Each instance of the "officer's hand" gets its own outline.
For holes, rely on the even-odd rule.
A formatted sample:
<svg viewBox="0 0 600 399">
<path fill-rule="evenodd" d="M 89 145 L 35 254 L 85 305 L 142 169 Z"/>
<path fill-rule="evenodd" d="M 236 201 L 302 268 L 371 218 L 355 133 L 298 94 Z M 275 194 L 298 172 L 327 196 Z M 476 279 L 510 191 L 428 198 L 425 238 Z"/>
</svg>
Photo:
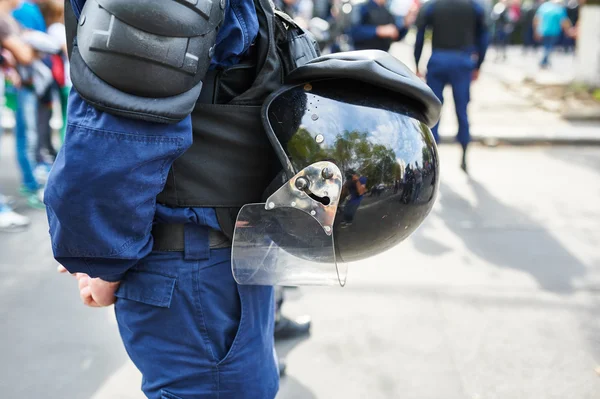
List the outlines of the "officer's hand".
<svg viewBox="0 0 600 399">
<path fill-rule="evenodd" d="M 119 286 L 119 282 L 107 282 L 98 278 L 91 278 L 84 274 L 77 277 L 79 285 L 80 296 L 84 304 L 91 307 L 102 307 L 109 306 L 115 303 L 116 301 L 115 293 Z"/>
<path fill-rule="evenodd" d="M 399 37 L 399 33 L 397 27 L 392 24 L 388 24 L 386 25 L 377 26 L 376 31 L 376 35 L 381 38 L 390 38 L 395 40 Z"/>
<path fill-rule="evenodd" d="M 472 81 L 476 81 L 479 77 L 479 69 L 475 69 L 472 73 Z"/>
<path fill-rule="evenodd" d="M 77 280 L 81 298 L 84 304 L 91 307 L 99 307 L 110 306 L 116 302 L 116 298 L 114 294 L 119 286 L 119 282 L 107 282 L 97 278 L 90 278 L 87 274 L 81 273 L 72 274 Z M 56 268 L 59 273 L 68 273 L 68 270 L 64 266 L 60 265 Z"/>
</svg>

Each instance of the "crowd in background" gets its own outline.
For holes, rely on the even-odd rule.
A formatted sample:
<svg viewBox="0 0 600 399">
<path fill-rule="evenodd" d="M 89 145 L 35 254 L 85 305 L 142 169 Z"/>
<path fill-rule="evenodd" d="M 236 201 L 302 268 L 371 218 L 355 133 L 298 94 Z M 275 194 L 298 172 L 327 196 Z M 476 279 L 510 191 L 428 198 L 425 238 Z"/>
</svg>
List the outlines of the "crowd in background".
<svg viewBox="0 0 600 399">
<path fill-rule="evenodd" d="M 529 0 L 522 3 L 518 0 L 502 0 L 494 5 L 491 12 L 491 23 L 493 30 L 493 43 L 496 48 L 496 61 L 506 60 L 506 46 L 512 43 L 521 43 L 525 52 L 536 49 L 540 46 L 544 48 L 544 54 L 539 64 L 546 68 L 549 64 L 549 55 L 556 46 L 564 51 L 573 53 L 575 49 L 577 31 L 576 29 L 579 18 L 579 11 L 580 5 L 578 0 L 558 1 Z"/>
<path fill-rule="evenodd" d="M 277 0 L 278 6 L 296 19 L 300 25 L 311 31 L 321 43 L 323 51 L 342 51 L 380 46 L 386 47 L 384 43 L 397 41 L 402 39 L 406 30 L 414 24 L 419 10 L 428 1 L 414 0 Z M 526 52 L 543 46 L 550 51 L 557 47 L 565 52 L 575 52 L 576 28 L 579 17 L 580 0 L 474 0 L 487 10 L 491 43 L 496 49 L 496 61 L 506 60 L 506 47 L 511 44 L 521 44 Z M 385 8 L 388 21 L 376 29 L 369 27 L 368 14 L 371 8 Z M 541 65 L 548 66 L 548 57 L 542 56 Z"/>
<path fill-rule="evenodd" d="M 26 197 L 28 205 L 34 208 L 43 209 L 43 189 L 64 134 L 67 98 L 70 87 L 64 20 L 64 3 L 60 0 L 38 0 L 34 1 L 0 0 L 0 32 L 1 58 L 0 79 L 5 82 L 0 88 L 0 98 L 4 98 L 6 108 L 14 113 L 15 124 L 14 129 L 15 152 L 21 181 L 20 194 Z M 13 211 L 10 198 L 5 196 L 0 186 L 0 228 L 23 228 L 29 224 L 28 218 Z M 63 128 L 59 135 L 55 133 L 49 123 L 58 103 L 63 117 Z"/>
</svg>

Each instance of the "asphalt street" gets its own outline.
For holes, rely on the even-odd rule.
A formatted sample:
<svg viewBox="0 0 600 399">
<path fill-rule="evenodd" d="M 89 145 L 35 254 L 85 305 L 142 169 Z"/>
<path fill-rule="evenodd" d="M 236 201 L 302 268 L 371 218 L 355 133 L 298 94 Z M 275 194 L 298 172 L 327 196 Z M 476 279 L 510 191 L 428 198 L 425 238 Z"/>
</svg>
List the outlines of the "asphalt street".
<svg viewBox="0 0 600 399">
<path fill-rule="evenodd" d="M 401 246 L 366 262 L 351 264 L 346 288 L 305 288 L 289 291 L 283 312 L 289 315 L 311 314 L 314 323 L 310 338 L 280 343 L 277 350 L 288 359 L 288 376 L 282 380 L 279 399 L 364 399 L 393 398 L 496 399 L 544 398 L 597 399 L 600 394 L 600 240 L 600 148 L 566 147 L 474 147 L 470 155 L 471 176 L 465 176 L 459 168 L 460 155 L 456 146 L 444 145 L 439 152 L 442 166 L 441 191 L 436 206 L 426 223 Z M 88 309 L 81 306 L 73 278 L 57 274 L 51 254 L 44 211 L 28 209 L 23 199 L 17 199 L 17 209 L 31 217 L 33 224 L 28 232 L 0 234 L 0 398 L 90 399 L 139 398 L 140 378 L 124 353 L 111 309 Z M 0 147 L 0 188 L 5 195 L 17 192 L 17 169 L 12 155 L 14 144 L 9 136 Z"/>
</svg>

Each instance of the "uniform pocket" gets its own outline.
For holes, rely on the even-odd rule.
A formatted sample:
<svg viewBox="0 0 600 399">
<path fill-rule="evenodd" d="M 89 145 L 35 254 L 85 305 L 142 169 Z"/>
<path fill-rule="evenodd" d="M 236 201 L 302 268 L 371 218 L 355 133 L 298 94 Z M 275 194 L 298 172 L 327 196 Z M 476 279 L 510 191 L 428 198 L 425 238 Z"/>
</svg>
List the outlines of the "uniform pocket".
<svg viewBox="0 0 600 399">
<path fill-rule="evenodd" d="M 199 311 L 199 324 L 206 332 L 214 362 L 219 363 L 231 354 L 239 343 L 243 322 L 243 302 L 237 284 L 234 280 L 231 272 L 230 249 L 217 249 L 210 251 L 210 259 L 200 263 L 198 271 L 194 276 L 196 306 Z"/>
<path fill-rule="evenodd" d="M 115 295 L 118 298 L 130 300 L 154 306 L 167 308 L 170 307 L 176 281 L 175 277 L 152 273 L 129 270 L 125 275 Z"/>
</svg>

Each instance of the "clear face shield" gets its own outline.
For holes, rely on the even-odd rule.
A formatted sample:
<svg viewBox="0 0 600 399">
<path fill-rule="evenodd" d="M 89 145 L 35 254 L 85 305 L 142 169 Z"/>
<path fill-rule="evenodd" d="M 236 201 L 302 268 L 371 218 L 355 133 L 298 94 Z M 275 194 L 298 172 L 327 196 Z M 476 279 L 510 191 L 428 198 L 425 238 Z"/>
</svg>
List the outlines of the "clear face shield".
<svg viewBox="0 0 600 399">
<path fill-rule="evenodd" d="M 236 222 L 232 246 L 232 262 L 233 274 L 238 284 L 263 285 L 345 285 L 347 270 L 344 263 L 336 263 L 333 232 L 333 226 L 342 188 L 342 176 L 338 167 L 330 162 L 317 162 L 305 168 L 269 197 L 266 203 L 245 205 L 239 212 Z"/>
</svg>

